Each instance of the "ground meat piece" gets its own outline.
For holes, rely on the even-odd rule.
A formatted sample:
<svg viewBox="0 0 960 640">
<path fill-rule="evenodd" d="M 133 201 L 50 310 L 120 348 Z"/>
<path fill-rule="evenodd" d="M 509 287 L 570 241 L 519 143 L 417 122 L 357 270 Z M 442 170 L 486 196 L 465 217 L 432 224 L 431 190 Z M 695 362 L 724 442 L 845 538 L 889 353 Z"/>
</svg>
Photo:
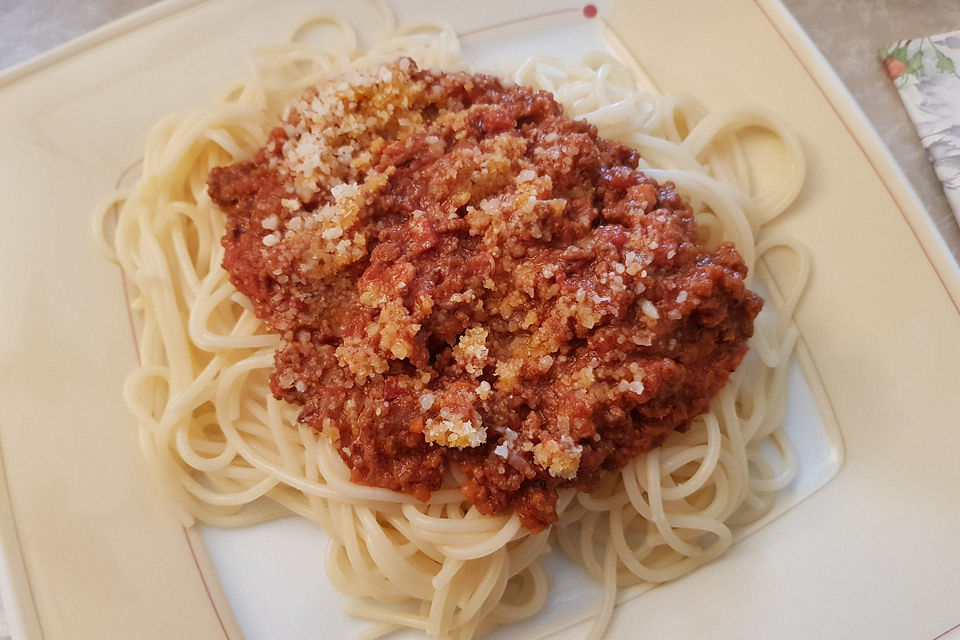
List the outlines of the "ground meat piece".
<svg viewBox="0 0 960 640">
<path fill-rule="evenodd" d="M 270 386 L 277 397 L 301 407 L 300 420 L 335 440 L 355 482 L 404 491 L 426 500 L 455 464 L 467 477 L 460 490 L 483 514 L 515 509 L 528 529 L 537 532 L 556 520 L 557 488 L 571 486 L 590 491 L 606 471 L 615 471 L 700 415 L 742 360 L 762 301 L 745 287 L 746 266 L 730 244 L 711 252 L 699 245 L 693 213 L 671 184 L 658 184 L 637 170 L 637 152 L 599 137 L 592 125 L 567 118 L 550 93 L 504 84 L 489 76 L 421 71 L 407 58 L 385 66 L 332 80 L 297 99 L 254 160 L 212 170 L 208 194 L 227 215 L 224 265 L 237 289 L 250 298 L 259 317 L 283 338 Z"/>
</svg>

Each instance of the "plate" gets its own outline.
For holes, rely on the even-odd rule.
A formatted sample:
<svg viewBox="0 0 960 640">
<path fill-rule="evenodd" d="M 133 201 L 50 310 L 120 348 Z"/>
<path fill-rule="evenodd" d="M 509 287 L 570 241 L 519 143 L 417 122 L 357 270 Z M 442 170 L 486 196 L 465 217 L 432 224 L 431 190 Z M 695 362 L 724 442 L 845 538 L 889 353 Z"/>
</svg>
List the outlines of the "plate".
<svg viewBox="0 0 960 640">
<path fill-rule="evenodd" d="M 573 59 L 586 50 L 608 47 L 663 90 L 685 89 L 713 107 L 751 101 L 781 114 L 802 138 L 810 169 L 798 206 L 774 224 L 812 248 L 814 273 L 797 318 L 803 341 L 793 380 L 788 429 L 801 450 L 801 474 L 781 502 L 775 519 L 741 541 L 721 560 L 619 607 L 609 637 L 934 637 L 960 621 L 958 580 L 960 528 L 960 470 L 952 455 L 960 446 L 960 276 L 915 197 L 832 72 L 778 3 L 760 0 L 599 3 L 600 17 L 588 20 L 580 3 L 481 3 L 399 2 L 400 18 L 444 16 L 462 33 L 465 56 L 476 63 L 535 51 Z M 2 211 L 0 296 L 7 312 L 0 317 L 0 430 L 5 490 L 0 496 L 0 532 L 16 636 L 31 638 L 298 638 L 324 629 L 338 638 L 352 621 L 341 614 L 343 599 L 326 583 L 317 531 L 311 523 L 290 519 L 244 530 L 182 529 L 166 510 L 144 472 L 118 388 L 135 361 L 119 273 L 98 254 L 88 232 L 90 211 L 140 153 L 149 125 L 169 111 L 205 102 L 225 81 L 243 72 L 243 53 L 284 37 L 296 20 L 324 5 L 306 0 L 166 2 L 0 75 L 0 188 L 11 204 Z M 584 629 L 558 630 L 591 613 L 593 591 L 576 571 L 556 565 L 557 581 L 548 611 L 525 628 L 524 636 L 584 637 Z M 363 24 L 364 2 L 337 6 Z M 775 279 L 788 281 L 789 266 L 772 262 Z M 835 479 L 813 495 L 839 468 L 845 443 L 846 463 Z"/>
</svg>

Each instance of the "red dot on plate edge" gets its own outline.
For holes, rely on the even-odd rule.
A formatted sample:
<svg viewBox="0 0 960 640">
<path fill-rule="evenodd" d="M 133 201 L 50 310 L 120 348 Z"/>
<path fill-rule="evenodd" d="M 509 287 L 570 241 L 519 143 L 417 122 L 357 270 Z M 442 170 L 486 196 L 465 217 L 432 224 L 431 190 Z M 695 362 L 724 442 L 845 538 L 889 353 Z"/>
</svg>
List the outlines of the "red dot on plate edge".
<svg viewBox="0 0 960 640">
<path fill-rule="evenodd" d="M 587 18 L 593 18 L 597 16 L 598 11 L 597 7 L 593 4 L 586 4 L 583 9 L 583 15 Z"/>
</svg>

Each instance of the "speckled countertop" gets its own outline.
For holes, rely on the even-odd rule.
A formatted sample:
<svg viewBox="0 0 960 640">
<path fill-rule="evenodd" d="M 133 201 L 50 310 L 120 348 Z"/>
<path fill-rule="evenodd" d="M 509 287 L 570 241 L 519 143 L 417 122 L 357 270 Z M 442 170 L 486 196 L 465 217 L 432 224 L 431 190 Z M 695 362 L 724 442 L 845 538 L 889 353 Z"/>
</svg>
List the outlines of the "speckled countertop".
<svg viewBox="0 0 960 640">
<path fill-rule="evenodd" d="M 960 231 L 896 91 L 878 60 L 877 53 L 880 48 L 897 40 L 960 29 L 960 0 L 781 0 L 819 47 L 860 105 L 914 186 L 953 254 L 960 262 Z M 0 69 L 10 66 L 128 13 L 155 3 L 157 0 L 92 0 L 65 3 L 60 0 L 0 0 Z"/>
</svg>

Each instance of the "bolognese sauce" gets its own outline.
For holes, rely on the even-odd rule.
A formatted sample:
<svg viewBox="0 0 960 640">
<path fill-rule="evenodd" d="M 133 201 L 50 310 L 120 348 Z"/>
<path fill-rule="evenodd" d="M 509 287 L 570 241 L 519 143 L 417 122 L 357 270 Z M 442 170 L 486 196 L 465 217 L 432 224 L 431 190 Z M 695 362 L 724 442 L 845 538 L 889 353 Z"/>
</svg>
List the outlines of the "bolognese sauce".
<svg viewBox="0 0 960 640">
<path fill-rule="evenodd" d="M 710 251 L 699 243 L 693 212 L 669 183 L 659 184 L 638 171 L 638 153 L 599 136 L 593 125 L 566 117 L 550 93 L 506 84 L 491 76 L 421 70 L 407 58 L 337 78 L 298 97 L 253 160 L 215 169 L 209 175 L 208 195 L 226 213 L 224 268 L 264 322 L 281 336 L 270 386 L 275 396 L 300 407 L 299 419 L 334 441 L 355 482 L 407 492 L 424 501 L 449 478 L 459 478 L 462 493 L 485 515 L 515 509 L 526 527 L 537 532 L 557 520 L 557 490 L 564 487 L 592 490 L 605 472 L 618 470 L 703 412 L 744 356 L 762 300 L 745 287 L 746 265 L 729 243 Z"/>
</svg>

